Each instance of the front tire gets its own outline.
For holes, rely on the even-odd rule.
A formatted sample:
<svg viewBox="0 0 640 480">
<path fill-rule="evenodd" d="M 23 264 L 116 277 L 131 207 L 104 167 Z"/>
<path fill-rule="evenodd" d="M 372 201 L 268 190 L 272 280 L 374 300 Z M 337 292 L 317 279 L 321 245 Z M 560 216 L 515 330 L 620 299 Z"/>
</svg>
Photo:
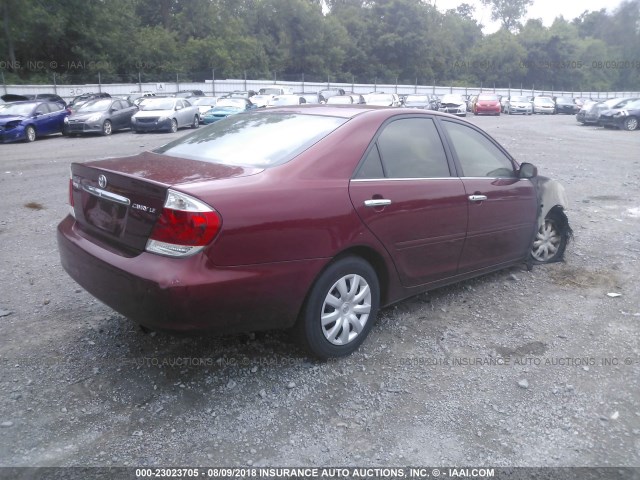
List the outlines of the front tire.
<svg viewBox="0 0 640 480">
<path fill-rule="evenodd" d="M 379 308 L 380 298 L 380 289 L 378 277 L 370 264 L 358 257 L 345 257 L 331 264 L 316 280 L 305 302 L 296 326 L 297 333 L 305 347 L 315 356 L 324 359 L 349 355 L 360 346 L 372 328 Z"/>
<path fill-rule="evenodd" d="M 178 130 L 178 124 L 176 119 L 172 119 L 171 122 L 169 132 L 172 133 L 176 133 Z"/>
<path fill-rule="evenodd" d="M 26 127 L 25 134 L 25 141 L 28 143 L 34 142 L 36 139 L 37 135 L 34 127 L 30 125 Z"/>
<path fill-rule="evenodd" d="M 634 117 L 635 116 L 630 116 L 624 120 L 623 126 L 625 130 L 632 131 L 637 129 L 638 127 L 638 118 Z"/>
<path fill-rule="evenodd" d="M 552 263 L 559 261 L 563 258 L 569 237 L 567 233 L 562 230 L 560 220 L 552 216 L 546 218 L 544 223 L 539 229 L 534 240 L 531 252 L 531 256 L 534 262 L 540 264 Z"/>
<path fill-rule="evenodd" d="M 112 125 L 111 121 L 107 120 L 105 120 L 102 126 L 101 134 L 104 136 L 108 136 L 112 134 Z"/>
</svg>

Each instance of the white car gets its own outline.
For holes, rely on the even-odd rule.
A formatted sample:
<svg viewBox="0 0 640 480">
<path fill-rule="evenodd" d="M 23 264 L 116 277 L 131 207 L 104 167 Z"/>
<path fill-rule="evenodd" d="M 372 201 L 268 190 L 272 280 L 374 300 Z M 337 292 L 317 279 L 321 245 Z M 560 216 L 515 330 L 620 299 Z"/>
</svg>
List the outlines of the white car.
<svg viewBox="0 0 640 480">
<path fill-rule="evenodd" d="M 183 98 L 169 97 L 150 97 L 144 99 L 139 105 L 140 110 L 132 116 L 131 125 L 133 130 L 137 133 L 150 131 L 165 130 L 174 134 L 180 127 L 187 127 L 198 128 L 200 121 L 200 116 L 198 107 L 193 105 L 187 100 Z"/>
<path fill-rule="evenodd" d="M 452 114 L 457 116 L 466 117 L 467 111 L 467 104 L 465 100 L 461 95 L 453 94 L 447 94 L 442 97 L 440 104 L 439 111 L 442 112 Z"/>
<path fill-rule="evenodd" d="M 508 101 L 506 113 L 511 114 L 522 114 L 531 115 L 533 112 L 533 105 L 529 98 L 525 96 L 511 96 Z"/>
<path fill-rule="evenodd" d="M 398 94 L 375 93 L 371 93 L 366 98 L 366 105 L 382 106 L 399 107 L 401 104 Z"/>
<path fill-rule="evenodd" d="M 187 100 L 192 104 L 197 107 L 199 111 L 200 117 L 206 112 L 217 105 L 218 97 L 194 97 Z"/>
<path fill-rule="evenodd" d="M 540 113 L 541 114 L 556 114 L 556 108 L 554 100 L 552 98 L 539 96 L 534 98 L 533 105 L 533 113 L 536 114 Z"/>
</svg>

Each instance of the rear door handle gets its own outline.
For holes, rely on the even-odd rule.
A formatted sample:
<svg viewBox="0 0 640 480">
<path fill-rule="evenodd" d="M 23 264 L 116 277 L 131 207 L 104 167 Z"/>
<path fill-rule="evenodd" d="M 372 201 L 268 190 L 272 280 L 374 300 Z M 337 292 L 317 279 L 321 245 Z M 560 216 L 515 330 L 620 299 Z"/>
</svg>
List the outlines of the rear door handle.
<svg viewBox="0 0 640 480">
<path fill-rule="evenodd" d="M 475 195 L 471 195 L 468 197 L 470 201 L 475 202 L 477 202 L 487 200 L 487 196 L 485 195 L 481 195 L 473 194 Z"/>
<path fill-rule="evenodd" d="M 372 199 L 368 200 L 364 200 L 364 205 L 367 207 L 379 207 L 391 205 L 392 201 L 389 199 Z"/>
</svg>

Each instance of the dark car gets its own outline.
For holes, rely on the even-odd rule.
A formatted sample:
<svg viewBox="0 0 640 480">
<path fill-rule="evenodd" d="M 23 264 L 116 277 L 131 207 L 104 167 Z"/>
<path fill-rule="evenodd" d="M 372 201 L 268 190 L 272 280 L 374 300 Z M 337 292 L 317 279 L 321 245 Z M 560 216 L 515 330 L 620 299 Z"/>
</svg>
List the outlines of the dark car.
<svg viewBox="0 0 640 480">
<path fill-rule="evenodd" d="M 320 358 L 348 355 L 360 345 L 373 326 L 379 308 L 434 288 L 525 262 L 549 262 L 561 259 L 570 231 L 563 209 L 567 202 L 561 185 L 538 175 L 533 164 L 518 164 L 490 135 L 464 120 L 430 111 L 410 109 L 307 105 L 256 110 L 227 118 L 155 150 L 133 156 L 71 164 L 69 195 L 72 211 L 58 226 L 58 242 L 63 268 L 91 294 L 135 322 L 153 328 L 180 330 L 246 331 L 293 327 L 304 345 Z"/>
<path fill-rule="evenodd" d="M 65 106 L 67 105 L 65 100 L 57 94 L 49 93 L 40 93 L 36 94 L 6 94 L 1 97 L 3 101 L 7 102 L 26 101 L 33 101 L 38 100 L 43 101 L 47 101 L 60 103 Z"/>
<path fill-rule="evenodd" d="M 561 114 L 569 114 L 574 115 L 581 109 L 577 105 L 572 97 L 556 97 L 555 99 L 556 109 L 556 113 Z"/>
<path fill-rule="evenodd" d="M 39 137 L 63 132 L 64 120 L 69 113 L 61 103 L 44 101 L 23 101 L 7 104 L 0 112 L 0 141 L 4 143 L 23 140 L 31 143 Z"/>
<path fill-rule="evenodd" d="M 628 104 L 637 100 L 637 97 L 628 97 L 626 98 L 618 98 L 597 102 L 585 104 L 583 108 L 578 113 L 576 116 L 577 122 L 584 124 L 598 124 L 601 113 L 607 110 L 617 109 L 622 108 Z"/>
<path fill-rule="evenodd" d="M 110 98 L 110 94 L 104 92 L 96 93 L 90 92 L 92 93 L 85 93 L 77 96 L 72 99 L 72 101 L 67 104 L 67 108 L 71 111 L 76 110 L 86 103 L 93 100 L 103 98 Z"/>
<path fill-rule="evenodd" d="M 599 118 L 599 124 L 608 127 L 613 127 L 632 131 L 638 129 L 640 118 L 640 100 L 635 100 L 637 101 L 627 103 L 626 105 L 621 108 L 603 111 Z"/>
<path fill-rule="evenodd" d="M 138 111 L 138 107 L 127 100 L 115 98 L 105 98 L 87 102 L 69 116 L 65 118 L 65 126 L 64 133 L 70 135 L 85 133 L 99 133 L 106 136 L 111 135 L 114 131 L 131 128 L 131 117 Z"/>
</svg>

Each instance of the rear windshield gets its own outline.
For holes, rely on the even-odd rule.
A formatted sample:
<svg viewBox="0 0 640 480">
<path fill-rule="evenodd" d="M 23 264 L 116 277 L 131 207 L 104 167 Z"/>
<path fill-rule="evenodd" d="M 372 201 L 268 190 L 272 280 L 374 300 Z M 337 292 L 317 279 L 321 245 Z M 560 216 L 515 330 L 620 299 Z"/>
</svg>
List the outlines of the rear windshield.
<svg viewBox="0 0 640 480">
<path fill-rule="evenodd" d="M 244 166 L 264 168 L 286 163 L 326 136 L 345 122 L 345 118 L 287 113 L 270 113 L 258 112 L 238 114 L 219 121 L 157 149 L 153 152 L 175 157 L 179 157 L 233 166 Z"/>
</svg>

